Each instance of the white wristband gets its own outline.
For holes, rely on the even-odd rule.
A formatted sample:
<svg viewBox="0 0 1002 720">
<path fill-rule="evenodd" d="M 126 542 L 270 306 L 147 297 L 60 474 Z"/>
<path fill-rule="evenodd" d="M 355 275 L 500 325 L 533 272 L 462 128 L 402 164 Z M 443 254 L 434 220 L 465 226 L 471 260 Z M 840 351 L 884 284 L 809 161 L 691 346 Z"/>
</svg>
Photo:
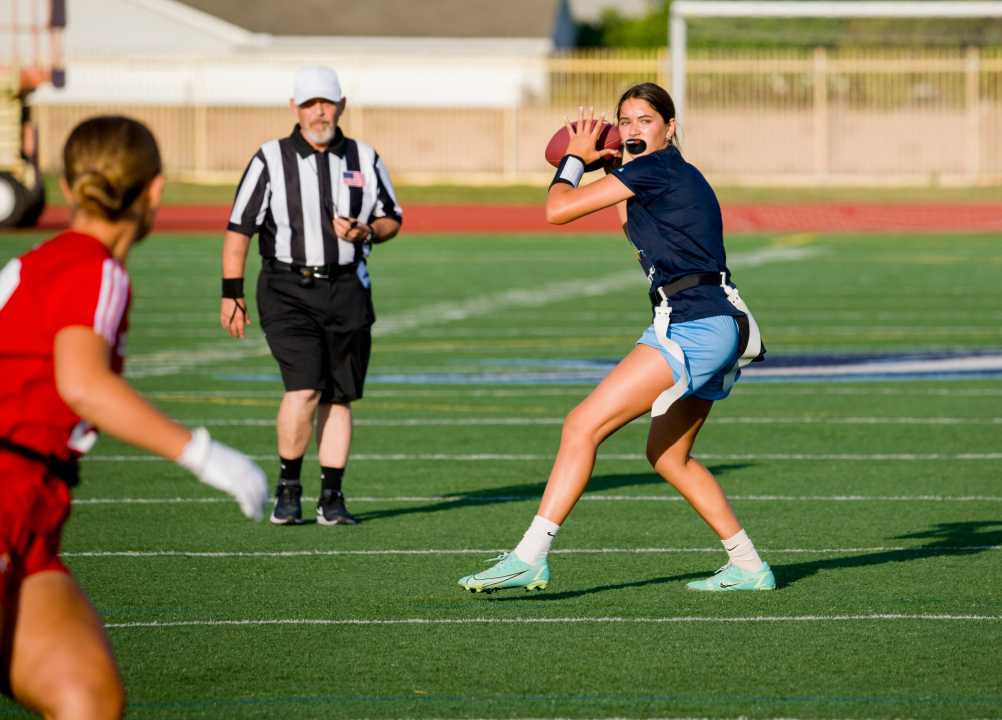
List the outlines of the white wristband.
<svg viewBox="0 0 1002 720">
<path fill-rule="evenodd" d="M 557 169 L 554 179 L 551 183 L 550 187 L 558 183 L 566 183 L 576 188 L 579 184 L 585 171 L 585 165 L 582 159 L 575 155 L 565 155 Z"/>
</svg>

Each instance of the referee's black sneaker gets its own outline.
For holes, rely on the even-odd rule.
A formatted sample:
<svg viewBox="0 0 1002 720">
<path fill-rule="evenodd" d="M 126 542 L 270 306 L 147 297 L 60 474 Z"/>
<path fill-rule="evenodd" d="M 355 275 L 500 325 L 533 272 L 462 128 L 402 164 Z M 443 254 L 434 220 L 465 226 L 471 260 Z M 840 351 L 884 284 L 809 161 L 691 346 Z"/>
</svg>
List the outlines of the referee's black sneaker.
<svg viewBox="0 0 1002 720">
<path fill-rule="evenodd" d="M 302 487 L 299 483 L 286 483 L 280 481 L 277 488 L 275 505 L 270 518 L 271 524 L 282 525 L 299 524 L 303 523 L 301 503 Z"/>
<path fill-rule="evenodd" d="M 323 489 L 316 508 L 317 516 L 317 523 L 323 525 L 355 525 L 357 521 L 352 514 L 347 511 L 343 493 L 330 489 Z"/>
</svg>

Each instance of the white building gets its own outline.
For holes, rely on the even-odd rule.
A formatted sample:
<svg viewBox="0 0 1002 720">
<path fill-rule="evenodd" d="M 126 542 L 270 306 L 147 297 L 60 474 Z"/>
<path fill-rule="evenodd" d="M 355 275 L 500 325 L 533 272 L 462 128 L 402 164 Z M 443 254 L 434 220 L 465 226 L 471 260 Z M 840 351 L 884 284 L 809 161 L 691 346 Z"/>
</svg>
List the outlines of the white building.
<svg viewBox="0 0 1002 720">
<path fill-rule="evenodd" d="M 268 106 L 283 103 L 289 94 L 295 69 L 305 63 L 327 63 L 338 70 L 350 102 L 368 107 L 512 107 L 545 91 L 544 58 L 553 51 L 574 46 L 575 28 L 568 0 L 298 0 L 294 3 L 239 0 L 68 0 L 68 24 L 64 39 L 68 83 L 63 90 L 41 89 L 35 102 L 54 104 L 105 103 Z"/>
</svg>

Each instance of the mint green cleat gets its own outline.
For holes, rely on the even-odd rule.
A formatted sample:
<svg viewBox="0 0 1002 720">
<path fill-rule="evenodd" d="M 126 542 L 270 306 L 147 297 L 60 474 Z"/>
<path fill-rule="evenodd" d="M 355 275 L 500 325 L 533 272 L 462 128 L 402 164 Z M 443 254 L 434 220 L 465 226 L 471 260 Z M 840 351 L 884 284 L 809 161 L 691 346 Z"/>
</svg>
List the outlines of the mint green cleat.
<svg viewBox="0 0 1002 720">
<path fill-rule="evenodd" d="M 729 563 L 716 571 L 713 576 L 705 579 L 689 582 L 686 587 L 691 590 L 716 592 L 741 591 L 774 590 L 776 586 L 774 574 L 767 563 L 763 562 L 763 566 L 759 571 L 753 572 L 747 571 Z"/>
<path fill-rule="evenodd" d="M 502 589 L 522 587 L 527 591 L 545 589 L 549 581 L 549 569 L 545 558 L 534 564 L 525 563 L 513 553 L 503 553 L 499 556 L 491 559 L 499 561 L 488 569 L 482 572 L 462 577 L 457 583 L 467 591 L 489 593 Z"/>
</svg>

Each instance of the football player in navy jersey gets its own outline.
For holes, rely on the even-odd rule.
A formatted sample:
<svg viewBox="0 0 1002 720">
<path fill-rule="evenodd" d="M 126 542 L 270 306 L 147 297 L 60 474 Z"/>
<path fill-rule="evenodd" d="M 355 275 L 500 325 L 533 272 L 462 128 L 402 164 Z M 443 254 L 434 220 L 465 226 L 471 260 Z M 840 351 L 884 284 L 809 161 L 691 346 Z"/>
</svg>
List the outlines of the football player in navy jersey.
<svg viewBox="0 0 1002 720">
<path fill-rule="evenodd" d="M 546 199 L 546 215 L 550 223 L 563 224 L 615 204 L 649 281 L 654 322 L 643 332 L 634 348 L 565 419 L 559 449 L 537 514 L 514 552 L 503 554 L 490 569 L 461 578 L 458 583 L 469 591 L 484 592 L 507 588 L 544 589 L 549 582 L 548 553 L 555 535 L 583 492 L 593 470 L 598 446 L 618 429 L 650 410 L 652 417 L 646 448 L 647 458 L 659 475 L 676 488 L 721 539 L 729 561 L 711 577 L 688 583 L 688 589 L 704 591 L 774 590 L 776 580 L 736 517 L 721 487 L 707 468 L 689 454 L 715 400 L 726 398 L 743 365 L 764 355 L 757 325 L 731 282 L 724 250 L 721 211 L 714 192 L 699 170 L 685 160 L 678 147 L 674 105 L 668 93 L 656 84 L 644 83 L 626 90 L 617 107 L 618 128 L 631 162 L 619 165 L 619 150 L 596 149 L 602 122 L 580 108 L 576 127 L 568 123 L 569 143 Z M 605 178 L 578 188 L 585 166 L 604 159 L 610 165 Z"/>
</svg>

